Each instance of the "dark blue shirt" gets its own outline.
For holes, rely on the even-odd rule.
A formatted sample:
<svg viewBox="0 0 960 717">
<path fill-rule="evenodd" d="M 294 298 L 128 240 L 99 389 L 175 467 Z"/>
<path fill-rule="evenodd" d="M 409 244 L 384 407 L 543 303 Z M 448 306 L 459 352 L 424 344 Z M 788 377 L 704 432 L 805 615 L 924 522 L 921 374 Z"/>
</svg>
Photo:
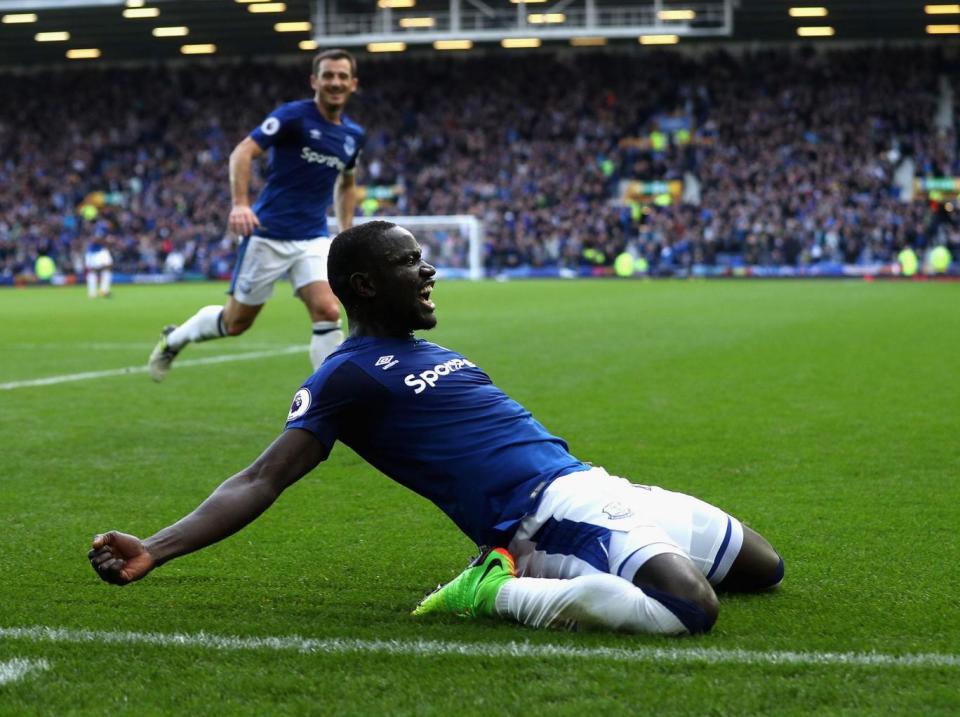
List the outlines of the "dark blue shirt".
<svg viewBox="0 0 960 717">
<path fill-rule="evenodd" d="M 564 441 L 550 434 L 526 409 L 498 389 L 483 371 L 460 354 L 421 339 L 387 339 L 366 337 L 347 339 L 304 384 L 294 397 L 286 427 L 308 429 L 329 451 L 338 439 L 389 477 L 437 504 L 477 545 L 506 545 L 522 517 L 534 509 L 545 487 L 559 476 L 589 468 L 570 454 Z"/>
<path fill-rule="evenodd" d="M 307 239 L 328 235 L 326 214 L 333 202 L 334 187 L 340 172 L 353 170 L 365 140 L 364 130 L 345 116 L 341 116 L 341 124 L 332 124 L 321 115 L 314 101 L 310 99 L 284 104 L 274 111 L 250 135 L 261 148 L 269 151 L 266 183 L 252 208 L 260 222 L 256 235 L 273 239 Z"/>
</svg>

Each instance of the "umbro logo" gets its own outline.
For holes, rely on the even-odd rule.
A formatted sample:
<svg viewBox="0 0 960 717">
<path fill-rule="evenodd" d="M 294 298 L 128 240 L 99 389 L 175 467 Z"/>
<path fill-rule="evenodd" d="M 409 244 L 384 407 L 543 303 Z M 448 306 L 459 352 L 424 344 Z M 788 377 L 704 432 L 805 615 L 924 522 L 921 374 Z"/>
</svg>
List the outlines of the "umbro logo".
<svg viewBox="0 0 960 717">
<path fill-rule="evenodd" d="M 375 364 L 376 367 L 381 367 L 385 371 L 391 368 L 399 363 L 399 361 L 394 359 L 394 355 L 387 355 L 379 357 Z"/>
<path fill-rule="evenodd" d="M 314 129 L 309 130 L 310 137 L 315 140 L 319 140 L 322 136 L 322 132 L 318 129 Z"/>
</svg>

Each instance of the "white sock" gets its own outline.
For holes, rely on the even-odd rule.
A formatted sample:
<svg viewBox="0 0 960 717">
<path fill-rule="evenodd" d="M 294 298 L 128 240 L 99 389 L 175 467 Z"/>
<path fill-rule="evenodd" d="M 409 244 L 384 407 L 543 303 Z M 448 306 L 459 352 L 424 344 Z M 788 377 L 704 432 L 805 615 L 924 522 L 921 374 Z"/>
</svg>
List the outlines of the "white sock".
<svg viewBox="0 0 960 717">
<path fill-rule="evenodd" d="M 193 316 L 173 331 L 167 338 L 167 344 L 175 350 L 179 350 L 189 342 L 199 342 L 222 337 L 226 335 L 221 322 L 221 317 L 224 307 L 217 305 L 210 305 L 202 308 Z"/>
<path fill-rule="evenodd" d="M 318 369 L 326 357 L 335 350 L 343 340 L 343 333 L 340 320 L 331 322 L 327 321 L 313 322 L 313 334 L 310 345 L 309 353 L 314 370 Z"/>
<path fill-rule="evenodd" d="M 100 294 L 105 296 L 110 293 L 112 278 L 112 270 L 108 269 L 101 270 L 100 283 Z"/>
<path fill-rule="evenodd" d="M 97 294 L 97 279 L 96 272 L 92 270 L 88 270 L 86 274 L 88 293 L 89 298 L 96 298 Z"/>
<path fill-rule="evenodd" d="M 683 634 L 687 632 L 682 622 L 665 606 L 628 581 L 612 575 L 600 573 L 568 579 L 520 578 L 507 581 L 496 597 L 496 613 L 533 627 L 562 626 L 575 623 L 579 626 L 638 633 L 669 634 Z"/>
</svg>

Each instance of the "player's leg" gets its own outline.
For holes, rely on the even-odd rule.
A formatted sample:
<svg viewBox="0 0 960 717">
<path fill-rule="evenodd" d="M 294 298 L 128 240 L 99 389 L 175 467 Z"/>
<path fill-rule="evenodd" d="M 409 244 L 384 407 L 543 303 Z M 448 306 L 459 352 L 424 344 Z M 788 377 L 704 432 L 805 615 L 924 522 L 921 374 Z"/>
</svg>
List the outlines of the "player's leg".
<svg viewBox="0 0 960 717">
<path fill-rule="evenodd" d="M 101 268 L 99 280 L 99 295 L 106 298 L 111 296 L 112 278 L 112 263 L 109 263 Z"/>
<path fill-rule="evenodd" d="M 340 306 L 327 281 L 327 257 L 331 240 L 326 238 L 319 238 L 304 242 L 297 242 L 302 252 L 290 268 L 290 280 L 296 294 L 304 303 L 309 315 L 312 326 L 312 334 L 310 346 L 310 357 L 313 368 L 317 369 L 326 357 L 335 350 L 344 339 L 340 318 Z"/>
<path fill-rule="evenodd" d="M 90 298 L 97 298 L 97 286 L 98 282 L 97 277 L 97 270 L 87 265 L 86 272 L 86 277 L 88 296 Z"/>
<path fill-rule="evenodd" d="M 751 592 L 768 590 L 778 586 L 784 578 L 784 563 L 781 557 L 766 539 L 748 526 L 742 526 L 743 534 L 743 541 L 740 551 L 727 574 L 716 586 L 717 590 L 731 592 Z"/>
<path fill-rule="evenodd" d="M 252 326 L 263 305 L 272 294 L 273 285 L 287 270 L 289 265 L 283 246 L 276 247 L 277 242 L 270 242 L 257 237 L 249 237 L 241 241 L 226 306 L 210 305 L 203 307 L 179 326 L 172 325 L 164 328 L 160 340 L 151 354 L 148 365 L 152 379 L 159 382 L 164 379 L 177 355 L 187 344 L 240 335 Z"/>
</svg>

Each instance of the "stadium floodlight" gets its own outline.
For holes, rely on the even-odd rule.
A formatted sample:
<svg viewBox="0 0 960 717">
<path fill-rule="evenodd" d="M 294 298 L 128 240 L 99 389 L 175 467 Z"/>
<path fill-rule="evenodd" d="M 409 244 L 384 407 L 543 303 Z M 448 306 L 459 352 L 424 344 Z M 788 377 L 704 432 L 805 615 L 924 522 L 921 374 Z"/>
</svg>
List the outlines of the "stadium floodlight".
<svg viewBox="0 0 960 717">
<path fill-rule="evenodd" d="M 679 36 L 675 34 L 654 34 L 650 35 L 643 35 L 638 38 L 638 42 L 643 45 L 668 45 L 677 44 L 679 41 Z"/>
<path fill-rule="evenodd" d="M 471 40 L 438 40 L 433 43 L 434 49 L 443 51 L 464 50 L 471 50 L 474 44 Z"/>
<path fill-rule="evenodd" d="M 935 14 L 960 14 L 960 4 L 942 4 L 938 5 L 925 5 L 924 10 L 926 14 L 934 15 Z"/>
<path fill-rule="evenodd" d="M 693 21 L 696 17 L 696 12 L 691 9 L 673 9 L 669 10 L 662 10 L 657 13 L 660 20 L 669 21 Z"/>
<path fill-rule="evenodd" d="M 38 42 L 60 42 L 70 40 L 70 33 L 67 31 L 50 31 L 48 32 L 44 32 L 36 33 L 34 39 Z"/>
<path fill-rule="evenodd" d="M 158 37 L 181 37 L 189 34 L 189 28 L 185 26 L 164 26 L 162 27 L 155 27 L 152 31 L 153 36 Z"/>
<path fill-rule="evenodd" d="M 570 39 L 570 45 L 577 47 L 593 47 L 604 46 L 608 44 L 607 38 L 603 37 L 575 37 Z"/>
<path fill-rule="evenodd" d="M 145 5 L 145 0 L 126 0 L 125 5 L 129 8 L 141 8 Z"/>
<path fill-rule="evenodd" d="M 37 22 L 38 18 L 35 13 L 20 13 L 18 14 L 7 14 L 2 16 L 2 24 L 25 24 Z"/>
<path fill-rule="evenodd" d="M 217 49 L 216 45 L 211 43 L 204 44 L 187 44 L 180 47 L 181 54 L 188 55 L 211 54 L 215 53 Z"/>
<path fill-rule="evenodd" d="M 835 35 L 835 29 L 831 26 L 806 26 L 797 28 L 797 35 L 801 37 L 831 37 Z"/>
<path fill-rule="evenodd" d="M 389 52 L 403 52 L 408 48 L 405 42 L 374 42 L 367 45 L 367 51 L 372 53 Z"/>
<path fill-rule="evenodd" d="M 797 18 L 820 17 L 825 17 L 829 14 L 827 8 L 823 7 L 791 7 L 788 11 L 790 17 Z"/>
<path fill-rule="evenodd" d="M 75 48 L 67 51 L 65 55 L 67 59 L 95 59 L 101 57 L 101 50 L 97 48 Z"/>
<path fill-rule="evenodd" d="M 511 3 L 516 4 L 534 4 L 543 3 L 547 2 L 547 0 L 511 0 Z"/>
<path fill-rule="evenodd" d="M 399 20 L 400 27 L 407 29 L 416 28 L 433 28 L 436 24 L 436 20 L 432 17 L 406 17 Z"/>
<path fill-rule="evenodd" d="M 960 25 L 954 24 L 938 24 L 936 25 L 926 25 L 926 32 L 929 34 L 960 34 Z"/>
<path fill-rule="evenodd" d="M 124 18 L 130 19 L 153 18 L 158 17 L 160 13 L 159 8 L 147 8 L 127 8 L 123 10 L 122 14 Z"/>
<path fill-rule="evenodd" d="M 314 40 L 303 40 L 298 43 L 298 48 L 301 50 L 310 51 L 318 49 L 318 43 Z"/>
<path fill-rule="evenodd" d="M 312 28 L 312 23 L 308 21 L 302 21 L 300 22 L 279 22 L 274 25 L 274 30 L 277 32 L 309 32 Z"/>
<path fill-rule="evenodd" d="M 286 4 L 282 2 L 266 2 L 262 3 L 250 4 L 247 8 L 250 13 L 278 13 L 285 12 L 287 8 Z"/>
<path fill-rule="evenodd" d="M 542 42 L 541 38 L 504 38 L 500 43 L 502 47 L 509 49 L 515 49 L 536 48 L 541 46 Z"/>
<path fill-rule="evenodd" d="M 533 24 L 555 24 L 564 23 L 566 20 L 566 15 L 563 13 L 535 13 L 527 16 L 527 21 Z"/>
<path fill-rule="evenodd" d="M 404 9 L 413 8 L 415 5 L 415 0 L 378 0 L 378 7 L 382 9 Z"/>
</svg>

